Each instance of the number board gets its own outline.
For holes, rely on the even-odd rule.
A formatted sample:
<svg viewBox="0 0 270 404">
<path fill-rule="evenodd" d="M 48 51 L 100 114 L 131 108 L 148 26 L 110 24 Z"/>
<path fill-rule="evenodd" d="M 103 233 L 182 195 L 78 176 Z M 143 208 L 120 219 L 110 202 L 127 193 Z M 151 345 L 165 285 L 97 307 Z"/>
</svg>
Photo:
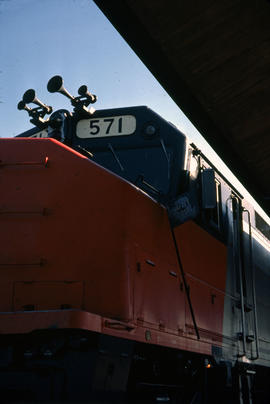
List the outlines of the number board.
<svg viewBox="0 0 270 404">
<path fill-rule="evenodd" d="M 130 135 L 134 133 L 136 129 L 136 118 L 131 115 L 124 115 L 122 116 L 117 116 L 109 117 L 97 118 L 81 120 L 77 123 L 76 133 L 77 137 L 82 138 L 88 138 L 116 136 L 126 135 Z"/>
<path fill-rule="evenodd" d="M 35 138 L 47 138 L 48 136 L 48 132 L 47 130 L 43 130 L 39 132 L 38 132 L 33 135 L 32 135 L 28 137 Z"/>
</svg>

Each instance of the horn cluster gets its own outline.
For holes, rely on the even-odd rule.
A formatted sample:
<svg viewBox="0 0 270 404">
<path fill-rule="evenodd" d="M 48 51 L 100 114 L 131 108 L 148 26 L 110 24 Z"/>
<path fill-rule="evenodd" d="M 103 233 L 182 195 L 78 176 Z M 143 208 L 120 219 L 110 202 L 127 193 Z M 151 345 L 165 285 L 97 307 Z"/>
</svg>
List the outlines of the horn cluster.
<svg viewBox="0 0 270 404">
<path fill-rule="evenodd" d="M 86 85 L 82 85 L 78 90 L 79 96 L 75 97 L 70 94 L 65 88 L 63 84 L 63 80 L 62 77 L 57 75 L 51 78 L 48 83 L 47 86 L 48 91 L 52 93 L 58 92 L 70 99 L 71 103 L 74 108 L 74 112 L 85 112 L 89 113 L 89 110 L 86 108 L 91 104 L 97 102 L 97 96 L 90 93 Z"/>
<path fill-rule="evenodd" d="M 70 94 L 65 88 L 63 84 L 63 78 L 58 75 L 51 78 L 47 84 L 47 88 L 50 93 L 58 92 L 66 96 L 70 100 L 72 105 L 74 108 L 74 114 L 92 115 L 95 110 L 92 108 L 88 109 L 87 107 L 91 104 L 97 102 L 97 96 L 89 92 L 87 86 L 83 85 L 79 87 L 78 92 L 79 96 L 75 97 Z M 29 88 L 24 94 L 21 101 L 18 103 L 17 108 L 20 110 L 26 110 L 31 118 L 30 122 L 39 127 L 42 128 L 48 124 L 49 120 L 45 120 L 43 119 L 46 114 L 51 114 L 52 110 L 53 111 L 52 107 L 45 104 L 40 101 L 36 96 L 35 90 Z M 35 108 L 31 108 L 26 105 L 31 103 L 32 103 L 38 106 Z"/>
</svg>

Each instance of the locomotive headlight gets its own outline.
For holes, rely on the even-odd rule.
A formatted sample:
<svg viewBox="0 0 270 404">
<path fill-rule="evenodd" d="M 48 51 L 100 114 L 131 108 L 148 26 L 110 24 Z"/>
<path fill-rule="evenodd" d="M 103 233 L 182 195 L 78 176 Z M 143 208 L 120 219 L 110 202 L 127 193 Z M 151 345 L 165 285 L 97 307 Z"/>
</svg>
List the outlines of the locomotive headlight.
<svg viewBox="0 0 270 404">
<path fill-rule="evenodd" d="M 143 125 L 141 129 L 141 133 L 144 138 L 146 139 L 150 139 L 154 138 L 158 135 L 159 129 L 159 127 L 152 122 L 154 121 L 146 121 Z"/>
<path fill-rule="evenodd" d="M 156 130 L 155 126 L 150 124 L 151 125 L 147 125 L 144 130 L 144 134 L 148 136 L 152 136 L 155 135 L 156 131 Z"/>
</svg>

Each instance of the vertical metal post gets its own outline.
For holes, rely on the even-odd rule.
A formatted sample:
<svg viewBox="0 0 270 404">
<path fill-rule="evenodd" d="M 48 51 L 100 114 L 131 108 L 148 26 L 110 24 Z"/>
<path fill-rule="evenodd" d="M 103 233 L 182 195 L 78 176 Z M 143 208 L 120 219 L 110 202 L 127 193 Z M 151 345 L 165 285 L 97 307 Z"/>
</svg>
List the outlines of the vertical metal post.
<svg viewBox="0 0 270 404">
<path fill-rule="evenodd" d="M 190 296 L 190 292 L 186 279 L 185 274 L 182 263 L 178 246 L 173 227 L 170 225 L 172 237 L 175 248 L 178 263 L 181 274 L 188 303 L 193 323 L 197 338 L 199 341 L 200 337 L 198 327 L 196 321 L 194 312 Z"/>
<path fill-rule="evenodd" d="M 250 359 L 254 360 L 257 360 L 259 357 L 259 347 L 258 330 L 257 311 L 256 298 L 255 277 L 255 271 L 253 257 L 253 250 L 252 233 L 251 222 L 250 213 L 246 208 L 242 211 L 248 214 L 249 236 L 249 241 L 250 263 L 251 280 L 252 286 L 252 301 L 253 305 L 254 325 L 255 342 L 256 348 L 256 355 Z"/>
<path fill-rule="evenodd" d="M 243 397 L 243 391 L 242 380 L 242 376 L 240 373 L 238 376 L 239 392 L 239 404 L 244 404 Z"/>
<path fill-rule="evenodd" d="M 232 197 L 233 218 L 234 238 L 235 242 L 233 243 L 234 255 L 236 259 L 236 264 L 238 271 L 239 282 L 240 302 L 241 317 L 242 329 L 243 353 L 245 356 L 247 352 L 246 345 L 246 335 L 245 312 L 245 305 L 244 298 L 243 283 L 242 264 L 241 255 L 240 232 L 240 210 L 239 201 L 237 197 Z"/>
</svg>

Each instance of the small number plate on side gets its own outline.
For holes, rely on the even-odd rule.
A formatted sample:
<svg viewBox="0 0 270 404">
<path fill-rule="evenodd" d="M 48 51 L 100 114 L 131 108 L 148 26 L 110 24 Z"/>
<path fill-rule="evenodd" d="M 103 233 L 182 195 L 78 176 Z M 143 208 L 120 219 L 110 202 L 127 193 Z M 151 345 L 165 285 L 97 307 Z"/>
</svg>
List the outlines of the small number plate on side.
<svg viewBox="0 0 270 404">
<path fill-rule="evenodd" d="M 47 130 L 43 130 L 39 132 L 38 132 L 33 135 L 32 135 L 28 137 L 35 138 L 47 138 L 48 136 L 48 132 Z"/>
<path fill-rule="evenodd" d="M 107 137 L 113 136 L 130 135 L 134 133 L 136 129 L 136 118 L 131 115 L 125 115 L 121 116 L 88 119 L 82 120 L 77 123 L 76 133 L 77 137 L 82 138 Z"/>
</svg>

